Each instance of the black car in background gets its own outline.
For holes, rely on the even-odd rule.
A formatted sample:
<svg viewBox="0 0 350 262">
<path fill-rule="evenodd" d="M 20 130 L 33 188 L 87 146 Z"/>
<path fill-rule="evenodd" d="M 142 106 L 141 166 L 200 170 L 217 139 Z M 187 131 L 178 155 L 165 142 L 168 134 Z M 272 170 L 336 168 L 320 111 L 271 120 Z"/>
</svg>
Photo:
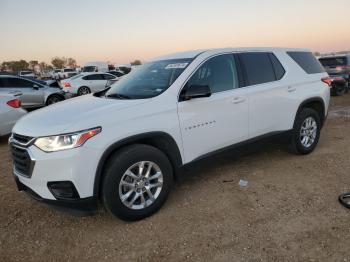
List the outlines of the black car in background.
<svg viewBox="0 0 350 262">
<path fill-rule="evenodd" d="M 345 91 L 347 92 L 350 86 L 350 53 L 346 54 L 342 54 L 326 55 L 319 58 L 319 60 L 329 75 L 334 78 L 339 77 L 344 78 L 346 82 L 346 89 Z"/>
</svg>

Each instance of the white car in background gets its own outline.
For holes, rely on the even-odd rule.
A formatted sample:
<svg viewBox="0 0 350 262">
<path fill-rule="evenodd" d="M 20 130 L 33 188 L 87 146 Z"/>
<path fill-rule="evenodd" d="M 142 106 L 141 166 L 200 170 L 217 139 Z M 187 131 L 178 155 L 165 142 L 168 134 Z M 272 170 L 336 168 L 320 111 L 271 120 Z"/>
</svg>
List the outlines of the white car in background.
<svg viewBox="0 0 350 262">
<path fill-rule="evenodd" d="M 61 86 L 64 92 L 69 93 L 74 96 L 75 95 L 84 95 L 100 91 L 104 89 L 109 85 L 106 84 L 112 81 L 117 81 L 118 77 L 108 73 L 83 73 L 61 81 Z"/>
<path fill-rule="evenodd" d="M 0 125 L 0 136 L 3 136 L 9 134 L 15 124 L 21 117 L 27 113 L 28 112 L 21 108 L 21 102 L 19 98 L 13 95 L 9 94 L 0 94 L 0 120 L 1 118 Z"/>
<path fill-rule="evenodd" d="M 25 77 L 28 78 L 35 78 L 35 75 L 33 71 L 32 71 L 26 70 L 28 71 L 21 71 L 19 72 L 19 76 Z"/>
<path fill-rule="evenodd" d="M 71 68 L 65 68 L 63 69 L 59 72 L 57 73 L 58 79 L 64 79 L 72 77 L 78 74 L 78 73 L 75 69 Z"/>
</svg>

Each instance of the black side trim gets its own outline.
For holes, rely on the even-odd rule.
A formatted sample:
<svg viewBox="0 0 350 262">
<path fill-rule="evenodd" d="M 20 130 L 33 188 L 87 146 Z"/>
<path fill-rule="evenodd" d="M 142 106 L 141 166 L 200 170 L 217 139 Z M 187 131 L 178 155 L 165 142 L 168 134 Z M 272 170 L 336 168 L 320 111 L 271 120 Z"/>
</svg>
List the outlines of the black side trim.
<svg viewBox="0 0 350 262">
<path fill-rule="evenodd" d="M 102 181 L 103 176 L 103 172 L 105 164 L 110 156 L 116 151 L 122 147 L 132 144 L 138 143 L 142 143 L 152 145 L 160 149 L 167 155 L 173 165 L 175 176 L 177 171 L 182 165 L 182 158 L 177 144 L 173 138 L 168 134 L 164 132 L 150 132 L 141 134 L 132 136 L 121 140 L 111 145 L 103 154 L 99 162 L 96 173 L 95 177 L 94 186 L 94 194 L 93 194 L 96 199 L 99 199 L 100 189 L 100 185 Z"/>
<path fill-rule="evenodd" d="M 187 165 L 200 160 L 211 157 L 212 156 L 221 153 L 225 151 L 230 150 L 237 148 L 262 140 L 274 137 L 276 138 L 277 137 L 282 139 L 286 139 L 290 138 L 292 130 L 288 130 L 286 131 L 279 131 L 273 132 L 266 134 L 250 139 L 219 149 L 203 155 L 197 158 L 186 164 Z"/>
</svg>

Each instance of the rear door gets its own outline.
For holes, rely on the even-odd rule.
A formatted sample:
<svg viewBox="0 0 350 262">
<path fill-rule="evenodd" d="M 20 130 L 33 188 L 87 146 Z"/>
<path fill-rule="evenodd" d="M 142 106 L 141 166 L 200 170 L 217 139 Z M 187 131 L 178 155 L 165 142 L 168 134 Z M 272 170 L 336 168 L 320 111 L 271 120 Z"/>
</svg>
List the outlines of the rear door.
<svg viewBox="0 0 350 262">
<path fill-rule="evenodd" d="M 178 102 L 178 112 L 183 142 L 184 152 L 187 163 L 203 155 L 247 139 L 248 135 L 248 98 L 244 89 L 240 88 L 238 77 L 238 69 L 232 54 L 224 54 L 211 58 L 201 65 L 188 80 L 183 89 L 191 88 L 191 86 L 209 86 L 213 95 L 209 97 L 199 98 Z"/>
<path fill-rule="evenodd" d="M 88 87 L 90 88 L 92 92 L 97 92 L 102 90 L 105 88 L 107 81 L 104 77 L 103 74 L 92 74 L 87 76 L 88 83 Z"/>
<path fill-rule="evenodd" d="M 292 112 L 295 112 L 295 102 L 291 93 L 295 92 L 295 88 L 290 86 L 282 79 L 285 74 L 285 70 L 279 61 L 273 53 L 265 52 L 248 52 L 239 54 L 239 59 L 245 75 L 246 85 L 245 89 L 249 90 L 249 138 L 252 138 L 273 132 L 288 129 L 293 117 Z"/>
</svg>

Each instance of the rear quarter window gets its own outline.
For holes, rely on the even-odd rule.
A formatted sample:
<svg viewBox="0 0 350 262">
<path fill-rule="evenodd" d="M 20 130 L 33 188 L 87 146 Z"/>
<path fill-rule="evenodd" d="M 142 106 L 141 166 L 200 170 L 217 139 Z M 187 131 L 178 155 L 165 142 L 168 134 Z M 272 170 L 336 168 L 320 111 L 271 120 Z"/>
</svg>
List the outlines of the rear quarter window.
<svg viewBox="0 0 350 262">
<path fill-rule="evenodd" d="M 311 52 L 306 52 L 295 51 L 291 52 L 286 52 L 307 74 L 316 74 L 325 72 L 324 68 Z"/>
<path fill-rule="evenodd" d="M 247 85 L 254 85 L 266 83 L 276 81 L 276 77 L 272 63 L 268 53 L 262 52 L 250 52 L 248 53 L 242 53 L 238 55 L 241 63 L 245 71 L 246 75 Z"/>
</svg>

